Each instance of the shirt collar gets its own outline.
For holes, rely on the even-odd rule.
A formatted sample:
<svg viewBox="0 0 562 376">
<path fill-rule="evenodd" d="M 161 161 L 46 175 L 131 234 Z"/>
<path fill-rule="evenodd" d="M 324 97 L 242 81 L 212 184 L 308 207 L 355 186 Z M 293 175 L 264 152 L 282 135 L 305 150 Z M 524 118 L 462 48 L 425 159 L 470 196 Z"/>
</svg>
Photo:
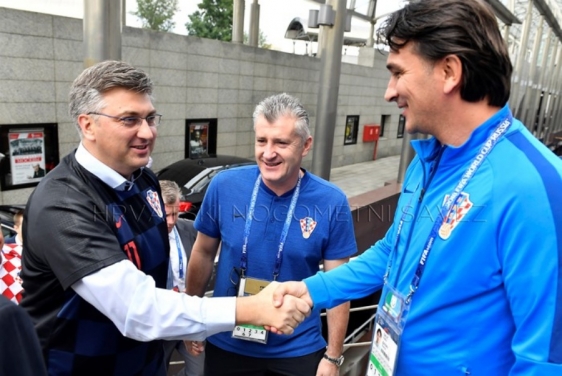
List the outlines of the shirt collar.
<svg viewBox="0 0 562 376">
<path fill-rule="evenodd" d="M 100 161 L 95 157 L 80 143 L 76 152 L 75 157 L 78 163 L 88 171 L 93 174 L 113 189 L 121 191 L 125 190 L 126 188 L 130 189 L 133 184 L 135 177 L 133 177 L 133 182 L 126 179 L 120 174 Z"/>
</svg>

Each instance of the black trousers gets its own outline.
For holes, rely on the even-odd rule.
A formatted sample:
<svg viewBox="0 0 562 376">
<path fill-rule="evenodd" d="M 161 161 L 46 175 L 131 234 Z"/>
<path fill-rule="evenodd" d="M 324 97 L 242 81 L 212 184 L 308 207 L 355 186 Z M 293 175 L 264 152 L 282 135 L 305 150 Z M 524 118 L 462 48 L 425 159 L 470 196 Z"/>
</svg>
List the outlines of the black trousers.
<svg viewBox="0 0 562 376">
<path fill-rule="evenodd" d="M 245 356 L 223 350 L 207 342 L 205 349 L 205 376 L 312 376 L 316 375 L 317 367 L 323 356 L 325 348 L 305 356 L 286 358 L 258 358 Z"/>
</svg>

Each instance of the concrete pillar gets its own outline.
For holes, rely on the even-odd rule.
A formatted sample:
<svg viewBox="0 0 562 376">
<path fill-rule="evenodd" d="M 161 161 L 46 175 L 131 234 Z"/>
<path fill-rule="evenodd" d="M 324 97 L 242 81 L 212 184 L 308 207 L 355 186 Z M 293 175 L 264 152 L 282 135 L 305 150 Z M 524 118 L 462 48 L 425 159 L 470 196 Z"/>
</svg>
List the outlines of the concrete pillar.
<svg viewBox="0 0 562 376">
<path fill-rule="evenodd" d="M 332 0 L 326 4 L 331 4 L 336 13 L 335 20 L 335 24 L 330 28 L 322 25 L 322 47 L 320 69 L 320 81 L 317 104 L 315 133 L 314 135 L 313 158 L 311 171 L 315 174 L 329 181 L 334 137 L 337 115 L 337 109 L 340 77 L 341 73 L 341 65 L 344 29 L 345 25 L 347 11 L 346 6 L 346 0 Z"/>
<path fill-rule="evenodd" d="M 250 30 L 249 35 L 249 45 L 254 47 L 258 47 L 259 41 L 259 21 L 260 5 L 258 4 L 258 0 L 254 0 L 251 6 Z"/>
<path fill-rule="evenodd" d="M 376 21 L 372 20 L 374 21 L 371 21 L 369 35 L 366 43 L 366 47 L 374 47 L 374 41 L 375 23 Z"/>
<path fill-rule="evenodd" d="M 122 27 L 125 27 L 126 25 L 126 17 L 127 13 L 126 11 L 127 7 L 126 6 L 126 1 L 128 0 L 122 0 L 121 9 L 121 21 Z"/>
<path fill-rule="evenodd" d="M 103 0 L 84 0 L 83 40 L 84 52 L 84 66 L 88 67 L 105 60 L 121 60 L 122 56 L 121 47 L 121 1 Z"/>
<path fill-rule="evenodd" d="M 243 34 L 244 28 L 244 16 L 245 0 L 234 0 L 233 5 L 233 17 L 232 38 L 232 42 L 242 44 L 244 36 Z"/>
</svg>

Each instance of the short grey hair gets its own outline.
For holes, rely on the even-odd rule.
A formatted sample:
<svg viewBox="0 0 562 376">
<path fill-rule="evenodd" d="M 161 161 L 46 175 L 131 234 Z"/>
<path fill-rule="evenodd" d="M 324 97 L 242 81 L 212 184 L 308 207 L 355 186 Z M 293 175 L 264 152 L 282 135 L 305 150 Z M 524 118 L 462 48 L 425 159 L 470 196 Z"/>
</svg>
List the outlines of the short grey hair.
<svg viewBox="0 0 562 376">
<path fill-rule="evenodd" d="M 84 70 L 74 81 L 71 87 L 69 95 L 69 113 L 78 130 L 79 134 L 82 134 L 77 120 L 79 115 L 88 113 L 101 111 L 105 105 L 103 98 L 103 94 L 115 88 L 123 88 L 141 94 L 146 94 L 150 96 L 152 101 L 153 82 L 145 72 L 125 62 L 119 61 L 103 61 Z"/>
<path fill-rule="evenodd" d="M 172 205 L 179 201 L 181 195 L 181 191 L 179 187 L 176 182 L 168 180 L 160 180 L 159 182 L 161 189 L 162 193 L 162 197 L 165 205 Z"/>
<path fill-rule="evenodd" d="M 285 93 L 274 95 L 261 101 L 256 107 L 253 114 L 254 130 L 258 119 L 263 116 L 269 123 L 273 123 L 282 116 L 289 116 L 296 119 L 295 126 L 295 132 L 301 137 L 303 144 L 311 135 L 309 125 L 309 117 L 301 102 L 297 98 Z"/>
</svg>

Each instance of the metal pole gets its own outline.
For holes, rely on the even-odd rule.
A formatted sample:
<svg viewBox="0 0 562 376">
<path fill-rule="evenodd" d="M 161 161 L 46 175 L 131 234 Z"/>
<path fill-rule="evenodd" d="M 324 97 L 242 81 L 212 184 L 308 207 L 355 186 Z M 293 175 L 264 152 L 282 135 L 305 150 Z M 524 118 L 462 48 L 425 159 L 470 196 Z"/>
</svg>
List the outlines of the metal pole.
<svg viewBox="0 0 562 376">
<path fill-rule="evenodd" d="M 543 99 L 542 106 L 546 105 L 545 100 L 546 95 L 545 88 L 545 72 L 547 68 L 547 64 L 550 54 L 550 50 L 552 35 L 552 29 L 549 28 L 546 37 L 546 44 L 543 51 L 541 64 L 538 81 L 537 81 L 535 90 L 531 100 L 532 105 L 529 110 L 530 112 L 528 116 L 531 130 L 537 138 L 540 138 L 540 131 L 539 126 L 540 118 L 538 118 L 541 102 L 541 96 Z M 535 120 L 536 122 L 536 129 L 535 126 Z"/>
<path fill-rule="evenodd" d="M 562 48 L 560 48 L 560 42 L 556 42 L 559 49 L 557 59 L 554 68 L 553 80 L 551 90 L 551 106 L 549 106 L 549 114 L 547 115 L 546 128 L 547 126 L 545 138 L 547 142 L 550 134 L 556 126 L 557 123 L 555 123 L 559 118 L 557 117 L 558 113 L 558 106 L 560 102 L 560 97 L 559 99 L 561 83 L 559 81 L 561 77 L 561 71 L 560 66 L 562 62 Z"/>
<path fill-rule="evenodd" d="M 556 132 L 561 129 L 562 122 L 560 120 L 562 109 L 562 102 L 561 98 L 562 90 L 562 83 L 560 79 L 562 78 L 562 71 L 560 66 L 556 66 L 558 71 L 556 75 L 558 80 L 555 83 L 556 87 L 556 91 L 555 104 L 553 108 L 553 115 L 550 121 L 549 134 Z"/>
<path fill-rule="evenodd" d="M 526 87 L 522 108 L 522 114 L 523 116 L 519 118 L 527 128 L 532 131 L 533 127 L 530 120 L 532 109 L 530 108 L 531 102 L 531 97 L 533 93 L 534 78 L 537 66 L 538 57 L 542 43 L 542 33 L 544 22 L 544 17 L 540 16 L 539 25 L 536 31 L 534 44 L 532 50 L 532 56 L 530 62 L 530 67 L 528 75 L 528 84 Z"/>
<path fill-rule="evenodd" d="M 404 180 L 405 175 L 407 168 L 415 156 L 415 152 L 411 145 L 411 141 L 419 138 L 418 135 L 413 135 L 407 132 L 404 132 L 404 136 L 402 142 L 401 156 L 400 159 L 397 180 L 397 184 L 402 184 Z"/>
<path fill-rule="evenodd" d="M 533 1 L 529 0 L 528 3 L 527 15 L 523 24 L 518 53 L 514 69 L 513 84 L 513 88 L 510 99 L 512 111 L 515 115 L 520 108 L 520 93 L 524 92 L 523 81 L 524 76 L 523 73 L 523 66 L 526 56 L 530 30 L 532 23 L 532 19 Z"/>
<path fill-rule="evenodd" d="M 551 103 L 551 94 L 552 79 L 554 75 L 554 67 L 556 63 L 556 59 L 558 54 L 558 44 L 555 35 L 552 35 L 552 30 L 550 30 L 550 37 L 554 43 L 550 61 L 549 62 L 547 67 L 545 63 L 541 73 L 542 77 L 543 94 L 542 105 L 538 116 L 537 133 L 537 137 L 544 142 L 545 138 L 544 137 L 543 132 L 544 119 L 546 115 L 547 107 L 550 107 Z"/>
<path fill-rule="evenodd" d="M 258 47 L 259 41 L 259 23 L 260 5 L 258 4 L 258 0 L 254 0 L 251 6 L 250 28 L 249 39 L 249 45 L 251 46 Z"/>
<path fill-rule="evenodd" d="M 234 0 L 233 7 L 233 17 L 232 38 L 232 42 L 242 44 L 243 42 L 244 14 L 245 0 Z"/>
<path fill-rule="evenodd" d="M 121 60 L 121 2 L 109 0 L 84 0 L 83 40 L 84 52 L 84 66 L 88 67 L 105 60 Z"/>
<path fill-rule="evenodd" d="M 332 5 L 336 14 L 334 27 L 330 28 L 324 27 L 322 34 L 323 40 L 320 67 L 320 83 L 319 87 L 316 114 L 315 141 L 313 151 L 313 158 L 311 171 L 315 174 L 329 181 L 330 175 L 332 154 L 336 119 L 337 117 L 337 107 L 341 69 L 341 55 L 342 51 L 344 30 L 347 12 L 346 7 L 346 0 L 331 0 Z"/>
</svg>

